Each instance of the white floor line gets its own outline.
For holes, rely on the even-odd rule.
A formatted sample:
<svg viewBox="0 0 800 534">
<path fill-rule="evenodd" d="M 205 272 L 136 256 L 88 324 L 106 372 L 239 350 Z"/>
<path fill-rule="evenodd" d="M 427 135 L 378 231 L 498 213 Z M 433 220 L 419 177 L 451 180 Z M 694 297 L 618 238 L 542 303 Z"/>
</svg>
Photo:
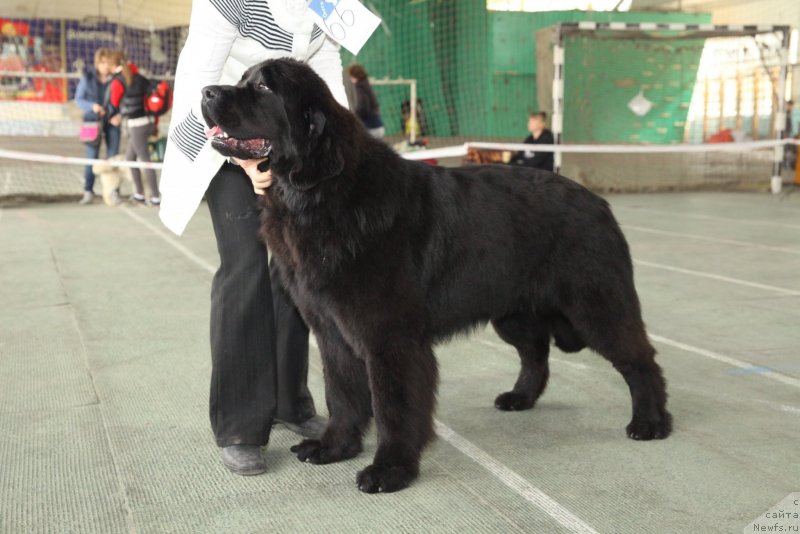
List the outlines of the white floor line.
<svg viewBox="0 0 800 534">
<path fill-rule="evenodd" d="M 676 341 L 650 332 L 649 336 L 653 341 L 715 360 L 740 369 L 749 369 L 764 367 L 758 365 L 687 344 Z M 794 378 L 775 371 L 764 368 L 758 372 L 758 376 L 762 376 L 788 385 L 800 388 L 800 379 Z M 474 339 L 475 342 L 503 352 L 516 352 L 513 348 L 509 346 L 482 339 Z M 593 369 L 590 366 L 558 358 L 557 361 L 571 367 L 584 371 Z M 782 411 L 793 413 L 800 415 L 800 408 L 772 403 Z"/>
<path fill-rule="evenodd" d="M 705 220 L 711 220 L 729 223 L 735 223 L 756 225 L 765 226 L 773 226 L 794 229 L 800 229 L 800 225 L 767 220 L 753 219 L 744 219 L 683 212 L 661 210 L 649 208 L 643 208 L 618 205 L 612 205 L 612 210 L 622 209 L 626 210 L 669 215 L 673 217 L 691 218 Z"/>
<path fill-rule="evenodd" d="M 788 405 L 773 401 L 732 395 L 723 393 L 717 390 L 709 390 L 708 385 L 688 386 L 675 383 L 671 380 L 668 385 L 668 391 L 679 391 L 705 397 L 701 402 L 726 404 L 728 409 L 739 410 L 739 405 L 749 408 L 753 407 L 754 403 L 761 405 L 770 410 L 791 414 L 796 416 L 800 416 L 800 407 Z"/>
<path fill-rule="evenodd" d="M 213 265 L 196 254 L 186 247 L 160 227 L 152 223 L 134 211 L 137 208 L 130 208 L 123 205 L 121 211 L 147 228 L 168 244 L 180 252 L 191 261 L 203 269 L 212 274 L 216 273 L 217 267 Z"/>
<path fill-rule="evenodd" d="M 649 332 L 649 336 L 653 341 L 721 362 L 734 367 L 742 369 L 752 369 L 755 367 L 760 367 L 748 362 L 725 355 L 677 341 L 658 335 Z M 764 377 L 793 387 L 800 388 L 800 379 L 788 376 L 768 369 L 764 369 L 758 373 L 758 376 Z"/>
<path fill-rule="evenodd" d="M 633 259 L 634 264 L 699 277 L 745 286 L 769 291 L 788 296 L 800 296 L 800 290 L 797 290 L 764 284 L 749 281 L 702 271 L 682 268 L 648 261 Z"/>
<path fill-rule="evenodd" d="M 668 231 L 632 225 L 621 224 L 622 230 L 632 230 L 645 233 L 678 237 L 684 239 L 698 240 L 709 242 L 734 245 L 764 250 L 800 255 L 800 249 L 796 249 L 778 246 L 766 245 L 758 243 L 721 238 L 678 232 Z"/>
<path fill-rule="evenodd" d="M 794 415 L 800 416 L 800 408 L 788 405 L 781 404 L 777 403 L 773 403 L 768 401 L 757 401 L 766 404 L 772 408 L 783 412 L 790 413 Z"/>
<path fill-rule="evenodd" d="M 546 513 L 563 527 L 572 532 L 579 533 L 598 533 L 594 529 L 539 489 L 533 486 L 522 477 L 499 462 L 475 445 L 455 432 L 448 426 L 436 420 L 436 431 L 438 435 L 490 473 L 529 502 Z"/>
<path fill-rule="evenodd" d="M 575 533 L 598 534 L 595 530 L 539 489 L 532 485 L 521 476 L 495 459 L 483 450 L 453 430 L 438 419 L 434 419 L 437 435 L 485 469 L 492 475 L 523 498 L 544 512 L 566 529 Z M 316 340 L 312 337 L 309 342 L 311 346 L 319 350 Z M 320 373 L 322 372 L 315 364 L 309 367 Z M 492 344 L 497 348 L 501 345 Z"/>
<path fill-rule="evenodd" d="M 598 534 L 595 530 L 543 492 L 529 483 L 522 477 L 492 457 L 487 453 L 451 429 L 439 420 L 435 420 L 437 431 L 440 437 L 478 464 L 523 498 L 544 512 L 566 529 L 575 533 Z M 165 231 L 145 219 L 130 208 L 123 207 L 122 211 L 157 235 L 165 242 L 180 252 L 195 264 L 212 274 L 216 271 L 216 267 L 200 257 L 179 242 Z M 315 339 L 311 336 L 309 344 L 318 350 L 318 346 Z M 321 371 L 312 366 L 316 371 Z"/>
</svg>

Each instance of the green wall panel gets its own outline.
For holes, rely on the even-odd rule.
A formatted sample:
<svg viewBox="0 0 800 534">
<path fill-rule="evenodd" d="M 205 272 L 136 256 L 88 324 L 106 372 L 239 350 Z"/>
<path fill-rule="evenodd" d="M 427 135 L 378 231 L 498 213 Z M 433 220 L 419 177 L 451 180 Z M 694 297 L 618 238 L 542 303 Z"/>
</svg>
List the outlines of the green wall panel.
<svg viewBox="0 0 800 534">
<path fill-rule="evenodd" d="M 697 69 L 704 41 L 700 39 L 662 42 L 603 39 L 601 33 L 594 38 L 581 35 L 567 38 L 565 42 L 566 58 L 564 140 L 568 142 L 627 143 L 677 143 L 683 141 L 684 127 L 695 83 Z M 654 105 L 644 118 L 636 115 L 628 108 L 628 102 L 641 91 Z"/>
<path fill-rule="evenodd" d="M 702 41 L 682 42 L 680 62 L 687 68 L 680 72 L 668 70 L 676 59 L 668 53 L 647 53 L 630 41 L 602 41 L 586 38 L 577 44 L 574 37 L 567 48 L 564 140 L 575 142 L 673 142 L 681 138 L 687 110 L 680 105 L 690 99 L 700 53 L 696 48 Z M 589 20 L 599 22 L 655 22 L 710 23 L 710 14 L 696 13 L 593 12 L 567 11 L 534 13 L 489 12 L 489 21 L 491 49 L 489 59 L 492 78 L 490 89 L 490 108 L 500 111 L 490 117 L 485 135 L 499 137 L 526 136 L 525 117 L 530 111 L 540 109 L 536 88 L 535 32 L 561 22 L 575 22 Z M 641 121 L 627 109 L 627 102 L 637 94 L 641 85 L 645 86 L 648 99 L 657 100 L 655 108 Z M 656 57 L 668 66 L 662 68 L 646 62 Z M 518 78 L 520 82 L 508 84 L 509 78 Z M 643 79 L 642 72 L 651 72 L 651 76 Z M 551 103 L 544 103 L 541 107 L 549 109 Z M 514 91 L 509 89 L 509 84 L 520 89 Z M 688 85 L 684 77 L 692 80 Z"/>
</svg>

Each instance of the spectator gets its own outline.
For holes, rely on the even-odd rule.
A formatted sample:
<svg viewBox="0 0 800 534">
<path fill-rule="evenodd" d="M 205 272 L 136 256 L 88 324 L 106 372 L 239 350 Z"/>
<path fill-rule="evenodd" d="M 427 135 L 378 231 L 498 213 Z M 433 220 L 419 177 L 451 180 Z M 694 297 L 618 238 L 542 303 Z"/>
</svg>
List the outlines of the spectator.
<svg viewBox="0 0 800 534">
<path fill-rule="evenodd" d="M 147 139 L 156 131 L 155 118 L 146 114 L 144 104 L 149 88 L 149 81 L 139 73 L 136 65 L 127 61 L 121 52 L 115 51 L 113 58 L 115 64 L 114 73 L 108 90 L 108 114 L 113 119 L 124 118 L 129 138 L 125 160 L 132 161 L 151 162 Z M 131 168 L 131 177 L 134 183 L 135 191 L 131 199 L 135 204 L 147 205 L 140 168 Z M 161 198 L 155 172 L 149 168 L 144 170 L 150 195 L 149 205 L 156 206 L 160 204 Z"/>
<path fill-rule="evenodd" d="M 100 140 L 96 143 L 85 143 L 86 149 L 86 157 L 90 159 L 98 159 L 103 139 L 106 145 L 106 157 L 111 157 L 119 154 L 120 132 L 119 121 L 111 122 L 103 105 L 106 93 L 111 80 L 112 60 L 111 55 L 112 51 L 107 48 L 98 48 L 94 56 L 94 66 L 86 71 L 78 84 L 75 95 L 75 103 L 83 110 L 83 122 L 100 122 Z M 92 169 L 92 165 L 86 165 L 84 173 L 84 192 L 79 204 L 84 205 L 91 203 L 95 197 L 94 192 L 95 175 Z"/>
<path fill-rule="evenodd" d="M 415 137 L 415 145 L 426 146 L 428 141 L 424 137 L 428 135 L 428 129 L 422 99 L 416 99 L 414 119 L 412 121 L 411 112 L 411 104 L 410 100 L 405 100 L 401 102 L 400 110 L 401 112 L 401 123 L 403 126 L 403 134 L 410 139 L 413 130 Z"/>
<path fill-rule="evenodd" d="M 355 88 L 356 98 L 355 112 L 367 129 L 371 135 L 377 138 L 383 138 L 385 134 L 385 129 L 380 114 L 379 103 L 369 82 L 367 71 L 361 65 L 355 64 L 346 69 Z"/>
<path fill-rule="evenodd" d="M 529 115 L 528 124 L 528 130 L 531 134 L 522 142 L 526 144 L 542 144 L 549 145 L 554 144 L 554 137 L 551 131 L 546 128 L 546 122 L 547 116 L 545 112 L 534 112 Z M 515 153 L 512 157 L 511 163 L 521 165 L 533 167 L 538 169 L 547 170 L 552 172 L 554 167 L 554 157 L 552 152 L 536 151 L 523 151 Z"/>
<path fill-rule="evenodd" d="M 271 173 L 258 170 L 259 159 L 232 164 L 211 147 L 203 131 L 207 128 L 200 111 L 202 87 L 209 85 L 237 83 L 246 69 L 266 59 L 291 57 L 308 63 L 326 83 L 338 102 L 347 106 L 339 47 L 316 26 L 305 0 L 245 2 L 226 0 L 194 0 L 188 36 L 177 65 L 171 125 L 162 172 L 163 201 L 159 217 L 170 230 L 181 234 L 205 194 L 221 262 L 211 284 L 211 382 L 209 408 L 211 424 L 223 464 L 234 474 L 255 475 L 267 470 L 261 449 L 268 443 L 272 426 L 277 421 L 304 437 L 319 439 L 327 421 L 317 415 L 307 384 L 309 331 L 281 283 L 271 277 L 266 249 L 258 237 L 260 224 L 257 194 L 263 195 L 271 183 Z"/>
</svg>

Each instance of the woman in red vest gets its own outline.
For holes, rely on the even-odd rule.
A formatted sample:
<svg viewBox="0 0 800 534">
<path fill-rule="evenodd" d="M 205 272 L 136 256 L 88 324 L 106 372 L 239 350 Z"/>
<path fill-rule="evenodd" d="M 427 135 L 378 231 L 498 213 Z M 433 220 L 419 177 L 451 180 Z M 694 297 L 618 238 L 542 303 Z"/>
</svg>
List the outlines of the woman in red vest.
<svg viewBox="0 0 800 534">
<path fill-rule="evenodd" d="M 156 125 L 155 118 L 145 112 L 145 99 L 149 91 L 149 81 L 139 73 L 136 65 L 127 61 L 122 52 L 116 51 L 112 59 L 116 65 L 109 89 L 108 103 L 111 120 L 125 119 L 129 140 L 125 160 L 132 161 L 150 162 L 148 139 L 153 133 Z M 148 205 L 157 206 L 162 201 L 154 169 L 144 170 L 150 196 Z M 131 199 L 135 204 L 147 205 L 140 168 L 131 168 L 131 173 L 135 188 L 135 192 Z"/>
</svg>

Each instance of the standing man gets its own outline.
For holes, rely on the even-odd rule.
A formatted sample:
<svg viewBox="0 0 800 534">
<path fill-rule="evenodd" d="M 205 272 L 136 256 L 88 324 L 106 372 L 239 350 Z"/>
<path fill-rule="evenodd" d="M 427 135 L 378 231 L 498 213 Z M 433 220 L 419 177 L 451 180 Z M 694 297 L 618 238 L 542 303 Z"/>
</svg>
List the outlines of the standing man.
<svg viewBox="0 0 800 534">
<path fill-rule="evenodd" d="M 541 144 L 549 145 L 554 144 L 554 137 L 552 132 L 546 128 L 546 122 L 547 116 L 546 112 L 534 112 L 529 115 L 528 124 L 528 130 L 530 134 L 522 143 L 534 145 Z M 511 164 L 528 166 L 544 170 L 553 171 L 554 167 L 554 157 L 552 152 L 548 152 L 529 150 L 515 153 L 512 157 Z"/>
<path fill-rule="evenodd" d="M 162 172 L 160 217 L 165 226 L 180 235 L 205 194 L 220 256 L 220 266 L 212 281 L 210 327 L 212 370 L 209 408 L 211 424 L 224 466 L 234 473 L 244 475 L 260 474 L 267 469 L 260 449 L 267 444 L 273 423 L 278 420 L 305 437 L 318 437 L 324 429 L 325 420 L 315 416 L 315 406 L 306 385 L 308 366 L 308 330 L 297 310 L 276 279 L 271 281 L 266 248 L 258 238 L 259 214 L 256 199 L 272 181 L 270 173 L 257 170 L 258 160 L 232 163 L 212 149 L 204 134 L 206 127 L 201 114 L 201 88 L 211 84 L 236 84 L 246 69 L 267 59 L 292 58 L 308 63 L 326 82 L 339 103 L 347 107 L 339 47 L 313 23 L 307 0 L 194 0 L 187 39 L 177 64 L 172 121 Z"/>
</svg>

